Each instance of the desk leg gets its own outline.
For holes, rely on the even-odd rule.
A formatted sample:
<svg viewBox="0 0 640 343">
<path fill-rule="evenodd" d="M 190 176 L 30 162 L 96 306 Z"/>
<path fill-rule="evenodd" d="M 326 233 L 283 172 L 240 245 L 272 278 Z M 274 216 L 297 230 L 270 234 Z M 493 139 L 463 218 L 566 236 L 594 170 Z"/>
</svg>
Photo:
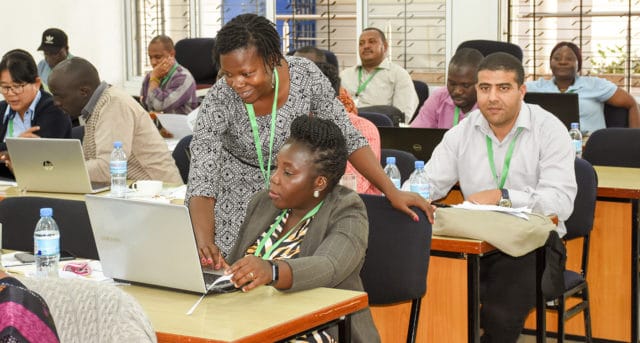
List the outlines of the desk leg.
<svg viewBox="0 0 640 343">
<path fill-rule="evenodd" d="M 344 343 L 350 343 L 351 341 L 351 315 L 348 315 L 343 317 L 343 318 L 339 323 L 338 327 L 339 331 L 339 342 Z"/>
<path fill-rule="evenodd" d="M 467 298 L 468 316 L 468 342 L 473 343 L 480 343 L 480 261 L 480 256 L 476 254 L 467 255 L 468 294 Z"/>
<path fill-rule="evenodd" d="M 640 244 L 638 231 L 640 226 L 639 221 L 640 220 L 638 199 L 634 199 L 632 202 L 632 226 L 631 239 L 632 243 L 631 252 L 632 261 L 631 266 L 631 342 L 638 342 L 639 338 L 639 327 L 640 323 L 639 312 L 639 291 L 638 287 L 639 283 L 639 271 L 638 267 L 640 256 Z"/>
<path fill-rule="evenodd" d="M 545 298 L 542 292 L 541 285 L 542 276 L 545 264 L 545 250 L 544 246 L 536 250 L 536 343 L 546 343 L 546 305 Z"/>
</svg>

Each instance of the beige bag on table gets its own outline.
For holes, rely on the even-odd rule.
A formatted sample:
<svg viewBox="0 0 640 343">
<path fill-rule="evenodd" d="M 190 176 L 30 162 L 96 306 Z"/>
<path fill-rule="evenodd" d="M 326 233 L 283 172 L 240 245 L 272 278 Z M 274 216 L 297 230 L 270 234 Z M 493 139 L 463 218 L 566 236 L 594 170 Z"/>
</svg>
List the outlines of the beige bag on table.
<svg viewBox="0 0 640 343">
<path fill-rule="evenodd" d="M 482 211 L 454 208 L 438 208 L 435 213 L 435 222 L 433 226 L 433 234 L 437 235 L 484 240 L 508 255 L 515 257 L 520 257 L 544 245 L 549 236 L 549 232 L 557 228 L 548 216 L 537 214 L 528 214 L 529 221 L 509 214 L 492 211 Z"/>
</svg>

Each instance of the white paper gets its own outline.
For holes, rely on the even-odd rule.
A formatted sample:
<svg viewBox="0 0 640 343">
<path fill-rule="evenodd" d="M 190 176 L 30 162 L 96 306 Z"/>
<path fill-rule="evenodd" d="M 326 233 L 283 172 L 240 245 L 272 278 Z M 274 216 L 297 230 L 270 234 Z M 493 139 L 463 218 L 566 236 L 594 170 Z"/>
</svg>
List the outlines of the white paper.
<svg viewBox="0 0 640 343">
<path fill-rule="evenodd" d="M 528 220 L 529 219 L 527 215 L 529 213 L 531 213 L 531 209 L 525 207 L 515 208 L 505 207 L 494 205 L 475 204 L 467 201 L 464 201 L 462 204 L 454 205 L 452 207 L 465 209 L 470 210 L 489 211 L 493 211 L 511 214 L 520 218 Z"/>
<path fill-rule="evenodd" d="M 187 115 L 179 114 L 157 114 L 157 117 L 161 124 L 166 130 L 172 134 L 174 139 L 180 139 L 184 137 L 193 133 L 187 122 Z"/>
</svg>

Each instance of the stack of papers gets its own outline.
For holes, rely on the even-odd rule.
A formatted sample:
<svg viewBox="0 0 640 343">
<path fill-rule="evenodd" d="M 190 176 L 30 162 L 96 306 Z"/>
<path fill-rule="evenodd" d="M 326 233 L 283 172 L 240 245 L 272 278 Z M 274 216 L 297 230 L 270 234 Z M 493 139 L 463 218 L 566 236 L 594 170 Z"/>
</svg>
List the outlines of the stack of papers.
<svg viewBox="0 0 640 343">
<path fill-rule="evenodd" d="M 466 201 L 465 200 L 462 204 L 454 205 L 452 207 L 470 210 L 487 211 L 493 211 L 507 213 L 523 219 L 528 220 L 529 218 L 527 214 L 531 213 L 531 209 L 524 207 L 517 208 L 503 207 L 495 205 L 489 205 L 477 204 Z"/>
</svg>

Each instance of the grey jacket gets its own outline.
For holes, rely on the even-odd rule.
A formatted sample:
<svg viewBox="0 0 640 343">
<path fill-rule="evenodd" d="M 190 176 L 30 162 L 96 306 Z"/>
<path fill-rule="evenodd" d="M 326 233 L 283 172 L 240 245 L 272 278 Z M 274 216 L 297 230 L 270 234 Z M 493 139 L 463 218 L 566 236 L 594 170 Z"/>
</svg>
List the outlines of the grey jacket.
<svg viewBox="0 0 640 343">
<path fill-rule="evenodd" d="M 293 275 L 293 285 L 287 292 L 304 290 L 319 287 L 326 287 L 350 290 L 364 291 L 359 274 L 364 261 L 368 239 L 368 222 L 366 209 L 360 197 L 355 192 L 338 185 L 326 197 L 323 205 L 313 219 L 301 244 L 301 250 L 298 258 L 285 260 L 291 267 Z M 275 207 L 268 196 L 268 191 L 264 190 L 254 195 L 249 204 L 244 222 L 240 229 L 239 239 L 231 253 L 228 262 L 232 263 L 243 257 L 245 252 L 274 221 L 280 210 Z M 379 337 L 368 308 L 352 315 L 352 338 L 354 342 L 380 342 Z M 336 337 L 335 332 L 331 332 Z"/>
</svg>

